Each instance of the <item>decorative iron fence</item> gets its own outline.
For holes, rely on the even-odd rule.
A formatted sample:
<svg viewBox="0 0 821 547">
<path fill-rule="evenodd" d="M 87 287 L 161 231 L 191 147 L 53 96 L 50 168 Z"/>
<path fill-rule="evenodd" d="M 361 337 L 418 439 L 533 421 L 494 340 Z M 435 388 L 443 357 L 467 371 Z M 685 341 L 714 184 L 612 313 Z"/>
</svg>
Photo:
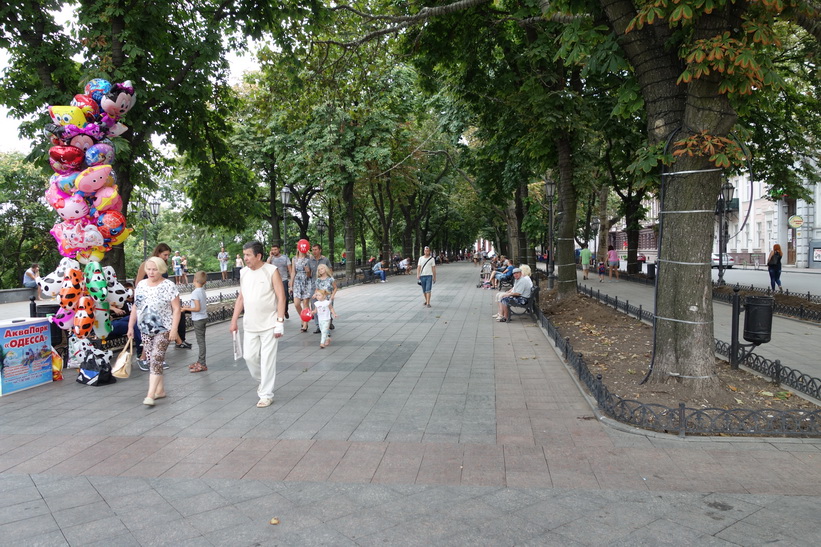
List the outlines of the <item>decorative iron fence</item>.
<svg viewBox="0 0 821 547">
<path fill-rule="evenodd" d="M 756 409 L 689 408 L 683 402 L 674 408 L 622 398 L 610 392 L 599 373 L 594 376 L 587 366 L 582 354 L 574 351 L 568 338 L 563 338 L 553 323 L 537 308 L 537 319 L 564 356 L 579 378 L 596 400 L 602 413 L 622 423 L 641 428 L 666 433 L 676 433 L 681 437 L 691 434 L 708 435 L 778 435 L 796 437 L 821 437 L 821 411 Z M 753 354 L 742 363 L 754 369 L 770 371 L 768 376 L 778 378 L 783 384 L 818 398 L 821 381 Z M 596 291 L 579 286 L 579 291 L 642 319 L 652 321 L 652 313 Z M 720 343 L 729 353 L 729 345 L 716 340 L 717 351 L 721 352 Z M 759 369 L 750 364 L 758 360 Z"/>
</svg>

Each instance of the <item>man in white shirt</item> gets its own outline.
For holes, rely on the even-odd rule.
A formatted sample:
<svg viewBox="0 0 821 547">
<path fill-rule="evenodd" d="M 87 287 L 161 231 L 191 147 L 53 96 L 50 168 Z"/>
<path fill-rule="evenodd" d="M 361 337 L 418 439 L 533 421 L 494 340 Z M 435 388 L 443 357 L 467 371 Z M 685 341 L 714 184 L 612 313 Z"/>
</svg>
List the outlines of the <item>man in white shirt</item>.
<svg viewBox="0 0 821 547">
<path fill-rule="evenodd" d="M 523 268 L 527 268 L 527 273 L 530 273 L 530 269 L 526 265 L 521 268 L 514 268 L 513 273 L 514 283 L 512 288 L 504 293 L 500 293 L 499 304 L 499 312 L 496 317 L 498 322 L 507 322 L 509 319 L 509 305 L 513 304 L 520 305 L 526 305 L 531 295 L 533 286 L 531 278 L 527 275 L 523 275 Z"/>
<path fill-rule="evenodd" d="M 257 392 L 259 400 L 256 406 L 262 408 L 270 406 L 274 400 L 274 389 L 278 340 L 284 333 L 284 317 L 286 301 L 283 284 L 276 267 L 264 261 L 262 244 L 256 241 L 243 245 L 243 255 L 246 266 L 240 272 L 240 287 L 230 327 L 232 333 L 238 332 L 238 317 L 245 310 L 243 321 L 244 333 L 243 340 L 244 344 L 243 355 L 250 373 L 255 380 L 259 381 Z"/>
<path fill-rule="evenodd" d="M 221 251 L 217 255 L 220 265 L 220 269 L 223 281 L 226 281 L 228 278 L 228 266 L 229 256 L 224 247 L 221 247 Z"/>
</svg>

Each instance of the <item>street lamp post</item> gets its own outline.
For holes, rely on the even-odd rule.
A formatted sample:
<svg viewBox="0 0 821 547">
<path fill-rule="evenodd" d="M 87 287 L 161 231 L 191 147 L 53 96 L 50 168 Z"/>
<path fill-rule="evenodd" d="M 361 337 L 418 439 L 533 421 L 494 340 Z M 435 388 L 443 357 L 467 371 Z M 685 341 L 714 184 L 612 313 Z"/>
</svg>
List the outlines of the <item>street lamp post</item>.
<svg viewBox="0 0 821 547">
<path fill-rule="evenodd" d="M 594 241 L 593 257 L 597 257 L 598 245 L 598 234 L 601 223 L 599 217 L 593 217 L 591 220 L 591 229 Z"/>
<path fill-rule="evenodd" d="M 718 208 L 720 216 L 719 239 L 719 250 L 718 281 L 719 285 L 725 285 L 724 276 L 725 269 L 724 258 L 726 254 L 726 249 L 729 237 L 727 215 L 734 192 L 734 187 L 727 181 L 722 185 L 718 203 Z"/>
<path fill-rule="evenodd" d="M 150 211 L 144 205 L 139 215 L 143 222 L 143 262 L 147 261 L 147 223 L 155 224 L 159 213 L 160 203 L 155 200 L 148 203 Z"/>
<path fill-rule="evenodd" d="M 327 227 L 327 225 L 324 220 L 320 218 L 317 222 L 316 227 L 318 232 L 320 236 L 320 247 L 323 247 L 323 236 Z"/>
<path fill-rule="evenodd" d="M 287 219 L 286 208 L 289 204 L 291 195 L 291 189 L 285 184 L 282 189 L 280 195 L 282 204 L 283 230 L 282 241 L 283 253 L 287 253 Z"/>
<path fill-rule="evenodd" d="M 556 182 L 545 176 L 545 194 L 548 201 L 549 211 L 549 226 L 548 247 L 549 251 L 548 264 L 548 289 L 554 288 L 555 278 L 554 270 L 555 264 L 555 254 L 553 230 L 553 202 L 556 191 Z"/>
</svg>

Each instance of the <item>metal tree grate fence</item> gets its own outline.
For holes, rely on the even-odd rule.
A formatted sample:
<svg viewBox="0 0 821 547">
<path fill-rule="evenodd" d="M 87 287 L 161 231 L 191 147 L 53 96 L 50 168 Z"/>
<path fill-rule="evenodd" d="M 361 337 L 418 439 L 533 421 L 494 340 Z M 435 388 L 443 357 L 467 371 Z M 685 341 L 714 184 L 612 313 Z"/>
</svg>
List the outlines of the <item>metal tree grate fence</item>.
<svg viewBox="0 0 821 547">
<path fill-rule="evenodd" d="M 667 433 L 676 433 L 683 438 L 687 434 L 710 435 L 778 435 L 796 437 L 821 437 L 821 410 L 812 411 L 753 409 L 690 408 L 683 403 L 674 408 L 622 398 L 612 393 L 602 381 L 601 375 L 593 375 L 585 362 L 582 354 L 574 351 L 568 338 L 563 338 L 553 323 L 537 308 L 537 319 L 579 378 L 596 400 L 602 413 L 620 422 L 640 428 Z M 777 364 L 778 377 L 783 380 L 795 376 L 795 383 L 806 387 L 817 396 L 821 381 Z M 620 302 L 615 298 L 599 294 L 600 300 L 620 310 L 645 320 L 652 321 L 652 313 L 637 307 L 631 307 L 628 302 Z M 579 287 L 579 291 L 596 298 L 594 291 Z M 785 382 L 783 383 L 799 391 L 806 392 Z M 760 360 L 767 361 L 759 356 L 754 356 Z"/>
</svg>

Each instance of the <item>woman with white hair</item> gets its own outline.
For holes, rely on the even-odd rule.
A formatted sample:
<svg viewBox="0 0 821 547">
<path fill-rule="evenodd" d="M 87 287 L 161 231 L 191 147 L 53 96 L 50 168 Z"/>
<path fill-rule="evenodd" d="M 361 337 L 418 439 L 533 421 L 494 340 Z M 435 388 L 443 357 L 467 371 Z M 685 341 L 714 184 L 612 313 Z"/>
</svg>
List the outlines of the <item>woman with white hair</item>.
<svg viewBox="0 0 821 547">
<path fill-rule="evenodd" d="M 162 277 L 167 271 L 167 266 L 164 260 L 158 257 L 150 257 L 144 264 L 146 278 L 139 282 L 135 290 L 135 299 L 130 316 L 127 336 L 131 338 L 134 334 L 134 327 L 137 323 L 142 335 L 143 345 L 149 365 L 149 387 L 143 405 L 154 406 L 155 400 L 166 397 L 163 376 L 163 364 L 167 347 L 171 341 L 179 341 L 177 330 L 181 313 L 179 293 L 175 284 L 171 281 Z"/>
</svg>

